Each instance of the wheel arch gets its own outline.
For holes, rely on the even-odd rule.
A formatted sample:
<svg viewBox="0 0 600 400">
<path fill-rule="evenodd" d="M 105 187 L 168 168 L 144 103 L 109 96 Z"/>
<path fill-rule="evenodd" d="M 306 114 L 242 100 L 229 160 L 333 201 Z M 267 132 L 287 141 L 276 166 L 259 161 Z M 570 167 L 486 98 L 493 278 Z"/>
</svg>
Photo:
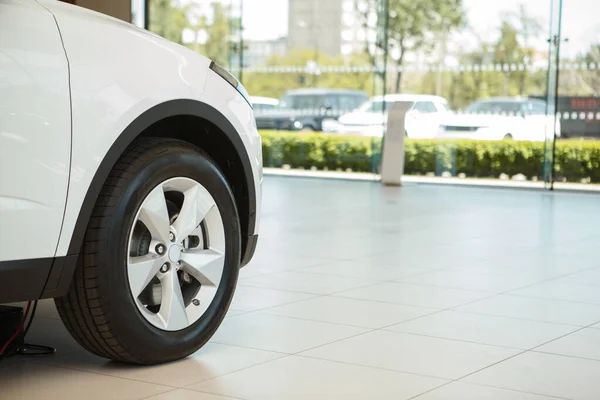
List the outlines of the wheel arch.
<svg viewBox="0 0 600 400">
<path fill-rule="evenodd" d="M 256 195 L 252 169 L 249 157 L 242 139 L 233 125 L 223 114 L 213 107 L 200 101 L 185 99 L 179 99 L 161 103 L 147 110 L 130 123 L 116 139 L 104 157 L 96 171 L 84 198 L 70 240 L 67 255 L 54 262 L 41 298 L 56 297 L 62 295 L 68 290 L 91 215 L 102 188 L 110 172 L 122 155 L 133 141 L 141 137 L 164 137 L 186 141 L 198 147 L 214 160 L 225 176 L 232 189 L 240 218 L 240 224 L 242 231 L 242 256 L 241 265 L 245 265 L 252 256 L 257 239 L 253 235 L 256 218 Z"/>
</svg>

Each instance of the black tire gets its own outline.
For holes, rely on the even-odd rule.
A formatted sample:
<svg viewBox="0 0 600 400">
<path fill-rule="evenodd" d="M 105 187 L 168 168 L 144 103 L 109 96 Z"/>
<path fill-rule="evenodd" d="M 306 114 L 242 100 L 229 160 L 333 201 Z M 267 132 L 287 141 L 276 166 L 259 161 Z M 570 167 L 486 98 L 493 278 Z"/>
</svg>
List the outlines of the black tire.
<svg viewBox="0 0 600 400">
<path fill-rule="evenodd" d="M 112 170 L 99 196 L 87 229 L 72 284 L 67 295 L 55 300 L 59 314 L 72 336 L 86 349 L 100 356 L 122 362 L 140 364 L 154 364 L 172 361 L 192 354 L 208 341 L 222 322 L 233 296 L 238 277 L 241 255 L 241 244 L 239 218 L 231 190 L 223 175 L 211 160 L 198 149 L 185 142 L 167 139 L 142 139 L 130 146 Z M 204 186 L 214 198 L 222 217 L 225 230 L 225 265 L 222 278 L 213 301 L 199 320 L 185 329 L 177 331 L 164 331 L 152 325 L 141 315 L 130 292 L 126 265 L 129 234 L 137 210 L 147 195 L 157 184 L 176 176 L 192 178 Z"/>
</svg>

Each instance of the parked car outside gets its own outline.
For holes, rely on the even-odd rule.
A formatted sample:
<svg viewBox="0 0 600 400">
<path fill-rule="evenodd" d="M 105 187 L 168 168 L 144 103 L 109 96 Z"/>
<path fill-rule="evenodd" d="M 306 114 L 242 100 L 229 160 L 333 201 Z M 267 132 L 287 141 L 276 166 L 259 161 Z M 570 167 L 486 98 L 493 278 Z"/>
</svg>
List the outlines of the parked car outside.
<svg viewBox="0 0 600 400">
<path fill-rule="evenodd" d="M 279 100 L 274 98 L 266 97 L 254 96 L 250 96 L 250 102 L 254 109 L 255 114 L 271 110 L 278 108 L 279 104 Z"/>
<path fill-rule="evenodd" d="M 324 131 L 342 134 L 349 134 L 378 137 L 382 137 L 387 121 L 387 113 L 395 101 L 410 101 L 415 103 L 407 114 L 405 123 L 406 127 L 406 135 L 411 138 L 434 138 L 437 134 L 441 119 L 450 109 L 446 99 L 439 96 L 412 94 L 391 94 L 384 97 L 376 96 L 355 111 L 342 116 L 337 120 L 328 119 L 323 122 Z M 385 113 L 383 112 L 384 98 L 385 100 Z"/>
<path fill-rule="evenodd" d="M 513 97 L 496 97 L 477 101 L 468 106 L 462 113 L 454 113 L 446 116 L 443 121 L 438 132 L 438 137 L 446 139 L 499 140 L 506 139 L 524 141 L 545 141 L 547 128 L 554 126 L 554 134 L 560 138 L 560 119 L 554 120 L 554 115 L 546 116 L 546 102 L 540 99 Z"/>
<path fill-rule="evenodd" d="M 300 89 L 287 91 L 281 98 L 278 109 L 255 113 L 258 129 L 292 130 L 297 131 L 303 130 L 316 131 L 322 131 L 322 121 L 326 118 L 335 119 L 344 114 L 359 107 L 368 100 L 368 96 L 365 92 L 345 89 Z"/>
<path fill-rule="evenodd" d="M 230 73 L 201 55 L 130 24 L 64 2 L 17 0 L 0 2 L 0 62 L 2 94 L 0 104 L 0 303 L 54 298 L 60 317 L 71 334 L 82 347 L 99 356 L 132 364 L 157 364 L 187 357 L 207 343 L 224 319 L 234 294 L 240 267 L 250 262 L 256 246 L 261 204 L 262 159 L 261 143 L 246 90 Z M 0 343 L 0 354 L 9 344 Z"/>
</svg>

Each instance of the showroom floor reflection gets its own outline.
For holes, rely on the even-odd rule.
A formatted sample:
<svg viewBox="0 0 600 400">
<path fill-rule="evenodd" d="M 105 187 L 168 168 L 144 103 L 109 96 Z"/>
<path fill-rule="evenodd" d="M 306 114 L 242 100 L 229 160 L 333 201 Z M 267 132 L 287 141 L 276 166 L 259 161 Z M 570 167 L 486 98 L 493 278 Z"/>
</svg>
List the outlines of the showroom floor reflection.
<svg viewBox="0 0 600 400">
<path fill-rule="evenodd" d="M 266 177 L 259 249 L 253 262 L 242 270 L 238 289 L 228 317 L 208 345 L 188 359 L 157 367 L 133 367 L 105 361 L 81 350 L 63 326 L 51 301 L 42 301 L 27 341 L 57 347 L 56 355 L 43 358 L 12 358 L 0 363 L 0 398 L 205 400 L 232 399 L 531 399 L 600 399 L 600 261 L 596 250 L 600 234 L 600 199 L 593 195 L 516 190 L 410 185 L 400 188 L 383 188 L 377 183 Z"/>
</svg>

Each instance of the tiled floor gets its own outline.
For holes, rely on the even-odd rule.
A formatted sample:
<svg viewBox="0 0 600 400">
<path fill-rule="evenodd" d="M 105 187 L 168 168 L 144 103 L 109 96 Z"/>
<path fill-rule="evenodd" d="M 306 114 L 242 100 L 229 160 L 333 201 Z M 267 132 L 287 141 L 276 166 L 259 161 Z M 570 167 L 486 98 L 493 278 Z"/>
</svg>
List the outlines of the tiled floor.
<svg viewBox="0 0 600 400">
<path fill-rule="evenodd" d="M 42 302 L 28 341 L 57 347 L 57 355 L 44 358 L 12 358 L 0 363 L 0 399 L 151 399 L 155 400 L 298 399 L 540 400 L 545 399 L 600 399 L 600 258 L 597 250 L 600 239 L 600 197 L 592 195 L 417 185 L 385 189 L 377 183 L 266 177 L 265 181 L 261 236 L 255 260 L 243 270 L 230 314 L 208 345 L 188 359 L 162 366 L 140 368 L 112 363 L 84 352 L 67 333 L 50 301 Z"/>
</svg>

